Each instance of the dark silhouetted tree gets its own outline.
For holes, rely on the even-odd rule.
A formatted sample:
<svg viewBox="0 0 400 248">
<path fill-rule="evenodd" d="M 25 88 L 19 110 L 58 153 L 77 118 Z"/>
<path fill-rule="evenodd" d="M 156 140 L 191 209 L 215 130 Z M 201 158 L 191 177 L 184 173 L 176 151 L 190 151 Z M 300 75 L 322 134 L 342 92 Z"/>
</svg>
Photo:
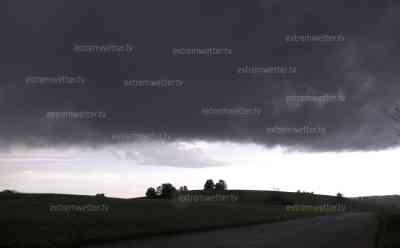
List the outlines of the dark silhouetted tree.
<svg viewBox="0 0 400 248">
<path fill-rule="evenodd" d="M 176 192 L 177 191 L 175 187 L 170 183 L 165 183 L 158 187 L 158 189 L 161 193 L 160 197 L 161 196 L 163 198 L 172 198 Z"/>
<path fill-rule="evenodd" d="M 188 191 L 188 190 L 187 186 L 181 186 L 179 189 L 180 192 L 184 192 Z"/>
<path fill-rule="evenodd" d="M 212 179 L 208 179 L 205 184 L 204 187 L 204 191 L 208 191 L 209 192 L 214 191 L 215 187 L 215 185 Z"/>
<path fill-rule="evenodd" d="M 222 191 L 227 190 L 227 185 L 225 181 L 223 180 L 219 180 L 218 183 L 215 184 L 215 190 L 218 191 Z"/>
<path fill-rule="evenodd" d="M 156 198 L 157 196 L 156 190 L 152 187 L 151 187 L 147 189 L 146 193 L 146 197 L 152 199 Z"/>
<path fill-rule="evenodd" d="M 157 187 L 156 191 L 156 195 L 160 197 L 161 197 L 162 193 L 162 185 L 161 185 Z"/>
<path fill-rule="evenodd" d="M 337 203 L 344 203 L 344 199 L 343 194 L 339 192 L 339 194 L 338 192 L 336 196 L 337 200 Z"/>
</svg>

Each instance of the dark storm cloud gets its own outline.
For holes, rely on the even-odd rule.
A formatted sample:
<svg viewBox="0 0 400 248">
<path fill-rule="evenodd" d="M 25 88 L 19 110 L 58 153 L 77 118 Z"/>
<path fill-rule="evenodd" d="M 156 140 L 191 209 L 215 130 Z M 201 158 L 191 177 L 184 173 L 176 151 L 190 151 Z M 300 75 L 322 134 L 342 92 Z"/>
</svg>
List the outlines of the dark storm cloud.
<svg viewBox="0 0 400 248">
<path fill-rule="evenodd" d="M 55 0 L 20 4 L 19 1 L 8 1 L 2 9 L 1 69 L 0 104 L 1 120 L 0 125 L 1 145 L 16 143 L 41 144 L 73 143 L 95 145 L 115 142 L 111 135 L 131 132 L 144 133 L 167 133 L 176 139 L 199 138 L 214 140 L 249 140 L 268 145 L 286 145 L 309 150 L 380 149 L 398 144 L 393 122 L 383 113 L 397 102 L 400 88 L 398 81 L 399 48 L 398 19 L 400 11 L 391 1 L 333 1 L 329 3 L 318 1 L 297 2 L 293 1 L 190 1 L 107 2 L 89 1 L 78 3 Z M 287 104 L 286 96 L 316 96 L 325 94 L 345 96 L 345 102 Z M 327 42 L 285 42 L 286 35 L 305 35 L 342 35 L 345 41 Z M 232 54 L 198 55 L 172 54 L 173 48 L 208 48 L 229 49 Z M 296 73 L 238 73 L 238 68 L 247 66 L 266 67 L 276 66 L 296 68 Z M 48 112 L 89 112 L 104 113 L 105 117 L 77 117 L 73 120 L 53 120 Z M 184 82 L 179 86 L 162 86 L 160 82 L 150 85 L 153 81 L 166 79 Z M 323 128 L 325 133 L 305 134 L 297 131 L 302 127 Z M 241 108 L 262 109 L 262 114 L 231 114 Z M 272 133 L 265 130 L 273 127 L 299 128 L 293 132 Z M 101 45 L 128 46 L 133 49 L 129 51 L 104 50 Z M 203 109 L 226 109 L 230 114 L 204 114 Z M 124 86 L 125 80 L 142 80 L 142 86 Z M 97 50 L 77 51 L 76 46 L 97 45 Z M 66 83 L 65 76 L 84 79 L 82 83 Z M 32 77 L 42 77 L 42 83 L 31 83 Z"/>
</svg>

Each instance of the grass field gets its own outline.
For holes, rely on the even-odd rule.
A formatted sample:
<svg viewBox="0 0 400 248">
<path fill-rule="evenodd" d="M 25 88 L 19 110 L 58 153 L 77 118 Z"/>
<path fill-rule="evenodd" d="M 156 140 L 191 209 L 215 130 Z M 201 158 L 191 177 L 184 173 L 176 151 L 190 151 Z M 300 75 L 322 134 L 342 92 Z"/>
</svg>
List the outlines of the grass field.
<svg viewBox="0 0 400 248">
<path fill-rule="evenodd" d="M 76 247 L 85 244 L 101 243 L 107 241 L 145 237 L 155 235 L 176 233 L 250 224 L 272 222 L 301 217 L 307 217 L 323 214 L 318 212 L 288 212 L 283 204 L 276 204 L 276 199 L 283 199 L 293 204 L 310 204 L 315 205 L 327 203 L 332 204 L 336 203 L 336 197 L 294 193 L 259 191 L 233 191 L 223 193 L 236 196 L 235 201 L 213 202 L 182 202 L 177 199 L 123 199 L 88 196 L 45 194 L 0 194 L 0 233 L 0 247 Z M 101 211 L 90 211 L 58 209 L 54 206 L 66 205 L 85 206 L 89 204 L 96 207 L 101 206 Z M 205 193 L 201 191 L 189 191 L 190 195 L 199 195 Z M 358 207 L 356 203 L 350 203 L 349 207 Z"/>
<path fill-rule="evenodd" d="M 396 248 L 400 247 L 400 212 L 392 212 L 390 213 L 381 213 L 378 217 L 378 228 L 375 247 L 378 248 Z"/>
</svg>

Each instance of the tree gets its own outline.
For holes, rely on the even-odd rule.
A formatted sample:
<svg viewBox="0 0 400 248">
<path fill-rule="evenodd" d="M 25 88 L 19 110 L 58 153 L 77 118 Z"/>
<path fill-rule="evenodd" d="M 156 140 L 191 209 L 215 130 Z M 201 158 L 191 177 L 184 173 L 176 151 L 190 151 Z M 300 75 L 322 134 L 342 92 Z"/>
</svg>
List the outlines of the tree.
<svg viewBox="0 0 400 248">
<path fill-rule="evenodd" d="M 176 188 L 170 183 L 165 183 L 158 187 L 158 191 L 160 191 L 161 195 L 159 195 L 163 198 L 172 198 L 173 196 L 176 192 Z"/>
<path fill-rule="evenodd" d="M 162 193 L 162 185 L 161 185 L 157 187 L 156 191 L 156 195 L 160 197 L 161 197 Z"/>
<path fill-rule="evenodd" d="M 222 191 L 227 190 L 227 185 L 225 181 L 223 180 L 219 180 L 218 183 L 215 184 L 215 190 L 218 191 Z"/>
<path fill-rule="evenodd" d="M 204 191 L 208 191 L 209 192 L 214 191 L 215 187 L 215 185 L 212 179 L 208 179 L 205 184 L 204 187 Z"/>
<path fill-rule="evenodd" d="M 344 202 L 344 198 L 342 193 L 338 192 L 340 193 L 337 193 L 336 198 L 337 196 L 337 203 L 343 203 Z"/>
<path fill-rule="evenodd" d="M 184 192 L 188 191 L 188 190 L 187 186 L 181 186 L 179 189 L 180 192 Z"/>
<path fill-rule="evenodd" d="M 152 199 L 156 198 L 157 197 L 156 190 L 152 187 L 151 187 L 147 189 L 146 193 L 146 197 Z"/>
</svg>

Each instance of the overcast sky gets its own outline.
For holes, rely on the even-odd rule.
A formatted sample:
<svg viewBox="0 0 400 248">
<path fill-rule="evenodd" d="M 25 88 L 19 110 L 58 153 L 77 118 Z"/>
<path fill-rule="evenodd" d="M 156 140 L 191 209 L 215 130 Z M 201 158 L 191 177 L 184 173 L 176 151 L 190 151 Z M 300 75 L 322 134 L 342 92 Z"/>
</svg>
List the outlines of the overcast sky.
<svg viewBox="0 0 400 248">
<path fill-rule="evenodd" d="M 229 187 L 244 189 L 310 190 L 319 193 L 334 194 L 340 191 L 348 195 L 395 194 L 399 186 L 394 175 L 400 174 L 395 164 L 399 157 L 399 125 L 395 120 L 400 120 L 399 47 L 399 5 L 389 0 L 363 1 L 359 0 L 315 1 L 209 1 L 92 1 L 76 2 L 56 0 L 45 0 L 38 2 L 5 1 L 0 8 L 2 37 L 0 43 L 0 189 L 9 188 L 29 192 L 53 192 L 83 194 L 102 192 L 113 196 L 130 197 L 142 195 L 148 187 L 170 182 L 178 186 L 185 184 L 192 188 L 201 188 L 206 179 L 226 179 Z M 206 48 L 217 53 L 187 53 Z"/>
</svg>

